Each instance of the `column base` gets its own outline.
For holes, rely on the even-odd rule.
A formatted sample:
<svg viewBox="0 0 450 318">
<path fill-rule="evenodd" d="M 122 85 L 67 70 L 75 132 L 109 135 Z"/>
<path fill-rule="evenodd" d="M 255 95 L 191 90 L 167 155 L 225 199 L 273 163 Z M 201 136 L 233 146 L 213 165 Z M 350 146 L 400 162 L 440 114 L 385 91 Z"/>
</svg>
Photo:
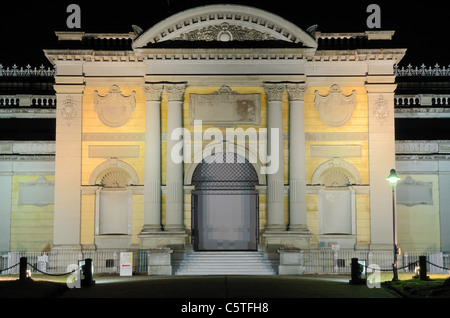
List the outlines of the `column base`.
<svg viewBox="0 0 450 318">
<path fill-rule="evenodd" d="M 307 225 L 303 224 L 297 224 L 293 225 L 289 225 L 288 231 L 292 233 L 306 234 L 310 234 L 310 232 L 307 227 Z"/>
<path fill-rule="evenodd" d="M 151 224 L 145 224 L 143 227 L 142 231 L 141 231 L 140 235 L 144 235 L 148 233 L 157 233 L 163 231 L 163 229 L 161 225 Z"/>
<path fill-rule="evenodd" d="M 171 254 L 174 252 L 169 248 L 155 248 L 147 250 L 148 256 L 148 275 L 161 276 L 161 275 L 165 276 L 172 275 Z"/>
<path fill-rule="evenodd" d="M 185 229 L 183 225 L 165 225 L 164 228 L 164 232 L 179 233 L 183 232 L 184 233 L 185 233 Z"/>
<path fill-rule="evenodd" d="M 283 224 L 268 224 L 265 229 L 265 233 L 284 233 L 286 230 L 286 226 Z"/>
<path fill-rule="evenodd" d="M 266 258 L 271 259 L 278 259 L 279 255 L 277 250 L 281 248 L 285 248 L 292 249 L 292 248 L 299 249 L 310 249 L 310 240 L 312 236 L 309 232 L 305 233 L 297 233 L 289 231 L 284 231 L 276 233 L 272 232 L 267 232 L 263 234 L 264 241 L 265 245 L 265 254 Z"/>
<path fill-rule="evenodd" d="M 279 275 L 302 275 L 304 272 L 304 262 L 303 257 L 301 253 L 301 249 L 297 248 L 281 248 L 277 250 L 280 255 L 280 262 L 278 271 Z"/>
<path fill-rule="evenodd" d="M 184 231 L 177 232 L 159 231 L 161 232 L 146 233 L 142 233 L 138 236 L 140 239 L 140 249 L 156 249 L 161 248 L 184 249 L 187 242 L 188 234 Z"/>
</svg>

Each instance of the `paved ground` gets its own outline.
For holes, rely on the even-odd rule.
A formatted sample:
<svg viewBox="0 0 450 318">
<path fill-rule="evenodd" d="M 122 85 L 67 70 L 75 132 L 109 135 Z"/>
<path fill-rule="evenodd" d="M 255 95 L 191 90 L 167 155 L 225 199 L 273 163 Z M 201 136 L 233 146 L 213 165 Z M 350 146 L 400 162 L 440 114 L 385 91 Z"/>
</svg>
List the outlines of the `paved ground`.
<svg viewBox="0 0 450 318">
<path fill-rule="evenodd" d="M 365 285 L 353 285 L 349 283 L 350 277 L 344 276 L 176 276 L 165 277 L 143 276 L 123 277 L 117 276 L 95 277 L 95 284 L 90 287 L 68 289 L 66 284 L 33 280 L 29 283 L 20 283 L 16 280 L 0 281 L 0 298 L 5 303 L 20 307 L 21 312 L 30 311 L 30 314 L 36 313 L 37 308 L 47 308 L 53 312 L 58 307 L 76 313 L 89 313 L 114 314 L 123 313 L 134 314 L 141 312 L 148 314 L 164 311 L 165 316 L 177 317 L 184 312 L 199 313 L 217 316 L 241 313 L 252 313 L 289 314 L 293 312 L 311 313 L 308 308 L 312 308 L 322 314 L 326 312 L 334 315 L 341 308 L 356 309 L 355 305 L 371 308 L 378 305 L 371 301 L 390 301 L 400 298 L 397 294 L 383 287 L 370 289 Z"/>
<path fill-rule="evenodd" d="M 144 276 L 122 277 L 115 276 L 113 277 L 103 277 L 95 279 L 95 285 L 90 287 L 69 290 L 62 295 L 63 298 L 176 298 L 180 299 L 205 298 L 257 298 L 261 299 L 268 298 L 394 298 L 399 296 L 385 288 L 369 288 L 365 285 L 355 285 L 349 284 L 350 277 L 344 276 L 332 277 L 284 276 L 186 276 L 158 277 Z"/>
</svg>

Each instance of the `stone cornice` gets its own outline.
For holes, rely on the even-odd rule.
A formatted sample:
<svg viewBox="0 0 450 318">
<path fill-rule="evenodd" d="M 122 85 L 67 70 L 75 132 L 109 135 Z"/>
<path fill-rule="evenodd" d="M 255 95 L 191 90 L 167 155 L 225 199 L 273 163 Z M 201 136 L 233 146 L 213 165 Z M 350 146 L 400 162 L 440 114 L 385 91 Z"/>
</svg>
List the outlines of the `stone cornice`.
<svg viewBox="0 0 450 318">
<path fill-rule="evenodd" d="M 314 49 L 306 48 L 270 48 L 266 49 L 244 48 L 240 49 L 238 48 L 232 49 L 226 48 L 222 49 L 214 48 L 182 48 L 159 48 L 157 49 L 135 49 L 135 51 L 105 51 L 83 50 L 45 50 L 46 57 L 54 64 L 58 62 L 139 62 L 147 60 L 269 60 L 295 60 L 312 59 L 314 54 Z"/>
<path fill-rule="evenodd" d="M 76 40 L 81 41 L 83 38 L 88 37 L 93 37 L 101 39 L 134 39 L 136 35 L 134 32 L 122 33 L 91 33 L 67 31 L 56 31 L 55 34 L 57 37 L 59 41 Z"/>
<path fill-rule="evenodd" d="M 315 36 L 316 40 L 320 38 L 336 38 L 340 39 L 344 38 L 363 37 L 367 37 L 368 40 L 391 40 L 395 32 L 396 31 L 390 30 L 382 30 L 378 31 L 353 32 L 347 32 L 329 33 L 321 32 L 319 31 L 315 32 Z"/>
<path fill-rule="evenodd" d="M 30 108 L 22 107 L 20 108 L 0 108 L 0 118 L 17 118 L 40 119 L 47 119 L 47 118 L 51 119 L 56 118 L 56 109 L 49 109 L 41 108 L 43 109 L 35 108 Z"/>
<path fill-rule="evenodd" d="M 450 155 L 450 140 L 397 140 L 395 144 L 396 152 L 397 156 L 426 155 Z"/>
<path fill-rule="evenodd" d="M 396 161 L 428 161 L 443 160 L 447 161 L 450 160 L 450 154 L 434 154 L 430 155 L 424 154 L 398 154 L 400 155 L 396 155 Z"/>
<path fill-rule="evenodd" d="M 450 109 L 443 107 L 415 107 L 411 108 L 395 108 L 395 118 L 450 118 Z"/>
<path fill-rule="evenodd" d="M 55 155 L 6 155 L 0 154 L 0 162 L 3 161 L 44 161 L 53 162 L 55 159 Z"/>
<path fill-rule="evenodd" d="M 166 48 L 138 48 L 133 51 L 105 51 L 83 50 L 44 50 L 47 57 L 52 63 L 64 61 L 81 62 L 141 62 L 145 60 L 300 60 L 304 59 L 308 61 L 339 62 L 370 61 L 391 60 L 397 62 L 401 60 L 405 54 L 406 50 L 402 49 L 367 49 L 345 50 L 319 50 L 317 51 L 313 48 L 270 48 L 266 49 L 248 48 Z"/>
<path fill-rule="evenodd" d="M 46 57 L 54 64 L 57 62 L 65 61 L 74 62 L 140 62 L 143 60 L 132 51 L 97 51 L 88 49 L 90 50 L 44 50 Z"/>
<path fill-rule="evenodd" d="M 314 49 L 300 48 L 269 48 L 265 49 L 245 48 L 225 48 L 221 49 L 217 48 L 189 48 L 185 49 L 175 48 L 159 48 L 157 49 L 136 49 L 135 52 L 142 60 L 301 60 L 314 54 Z"/>
<path fill-rule="evenodd" d="M 314 56 L 311 56 L 307 58 L 308 61 L 343 62 L 366 61 L 393 60 L 397 63 L 404 57 L 407 49 L 356 49 L 354 50 L 317 50 Z"/>
<path fill-rule="evenodd" d="M 28 155 L 26 156 L 35 155 L 55 155 L 55 141 L 0 141 L 0 155 Z"/>
</svg>

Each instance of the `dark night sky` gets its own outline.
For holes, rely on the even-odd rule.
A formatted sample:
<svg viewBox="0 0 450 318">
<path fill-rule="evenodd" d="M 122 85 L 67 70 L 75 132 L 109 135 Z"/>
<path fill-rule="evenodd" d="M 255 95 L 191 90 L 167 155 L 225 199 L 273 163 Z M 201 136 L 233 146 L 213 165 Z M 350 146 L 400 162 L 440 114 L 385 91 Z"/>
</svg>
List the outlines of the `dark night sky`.
<svg viewBox="0 0 450 318">
<path fill-rule="evenodd" d="M 437 63 L 446 66 L 450 65 L 450 55 L 447 50 L 449 35 L 450 5 L 443 1 L 379 1 L 375 0 L 369 1 L 329 1 L 311 0 L 307 1 L 279 0 L 254 0 L 240 1 L 192 0 L 102 1 L 70 1 L 29 1 L 25 2 L 13 1 L 2 1 L 0 5 L 0 30 L 1 34 L 0 55 L 0 63 L 6 67 L 15 64 L 19 66 L 49 64 L 41 49 L 50 48 L 56 42 L 55 31 L 72 31 L 66 25 L 66 20 L 69 15 L 66 11 L 68 4 L 75 3 L 81 6 L 81 29 L 75 31 L 96 32 L 131 32 L 133 24 L 140 26 L 144 31 L 165 18 L 180 11 L 202 5 L 222 3 L 234 3 L 252 6 L 275 13 L 305 30 L 313 24 L 319 24 L 318 31 L 327 32 L 359 32 L 367 30 L 366 20 L 369 14 L 365 12 L 368 4 L 375 3 L 381 6 L 381 30 L 395 30 L 394 40 L 397 47 L 409 49 L 401 65 L 413 64 L 419 66 L 424 63 L 428 66 L 433 66 Z"/>
</svg>

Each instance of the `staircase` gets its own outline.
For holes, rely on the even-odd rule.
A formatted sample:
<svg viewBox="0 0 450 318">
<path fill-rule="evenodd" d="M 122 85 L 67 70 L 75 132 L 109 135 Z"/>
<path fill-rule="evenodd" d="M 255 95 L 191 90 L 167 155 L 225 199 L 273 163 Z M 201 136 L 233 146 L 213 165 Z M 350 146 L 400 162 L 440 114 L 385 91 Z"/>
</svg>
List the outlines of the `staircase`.
<svg viewBox="0 0 450 318">
<path fill-rule="evenodd" d="M 263 257 L 261 253 L 257 252 L 237 252 L 230 252 L 225 251 L 221 252 L 190 252 L 181 262 L 173 264 L 174 268 L 174 275 L 277 275 L 275 264 Z"/>
</svg>

